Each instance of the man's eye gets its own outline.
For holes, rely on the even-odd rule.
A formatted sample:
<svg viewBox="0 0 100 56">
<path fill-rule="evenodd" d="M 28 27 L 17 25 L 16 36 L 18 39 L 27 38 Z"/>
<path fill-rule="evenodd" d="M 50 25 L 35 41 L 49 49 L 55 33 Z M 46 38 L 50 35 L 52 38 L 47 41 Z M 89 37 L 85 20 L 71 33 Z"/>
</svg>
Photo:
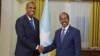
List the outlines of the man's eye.
<svg viewBox="0 0 100 56">
<path fill-rule="evenodd" d="M 32 7 L 28 7 L 31 9 L 32 9 Z"/>
</svg>

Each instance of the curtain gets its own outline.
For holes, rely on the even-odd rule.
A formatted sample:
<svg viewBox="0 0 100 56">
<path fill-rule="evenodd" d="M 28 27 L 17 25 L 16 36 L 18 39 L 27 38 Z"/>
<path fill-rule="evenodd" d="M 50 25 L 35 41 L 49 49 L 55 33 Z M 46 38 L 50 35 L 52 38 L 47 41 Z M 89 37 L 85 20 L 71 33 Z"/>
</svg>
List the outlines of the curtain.
<svg viewBox="0 0 100 56">
<path fill-rule="evenodd" d="M 56 49 L 54 50 L 50 52 L 49 52 L 48 56 L 56 56 Z"/>
<path fill-rule="evenodd" d="M 92 4 L 92 13 L 91 20 L 90 24 L 91 22 L 90 31 L 90 41 L 89 46 L 92 47 L 100 47 L 100 1 L 93 1 Z"/>
<path fill-rule="evenodd" d="M 91 10 L 90 12 L 91 8 L 91 3 L 89 2 L 70 2 L 70 12 L 71 10 L 70 15 L 70 24 L 75 27 L 79 29 L 81 34 L 81 45 L 82 43 L 81 47 L 84 48 L 88 48 L 89 46 L 88 47 L 89 42 L 88 38 L 89 40 L 89 32 L 90 26 L 89 28 L 90 24 L 89 21 L 90 23 L 90 17 L 91 13 L 90 15 Z"/>
<path fill-rule="evenodd" d="M 38 18 L 39 22 L 41 20 L 43 9 L 45 0 L 33 0 L 34 3 L 35 1 L 36 6 L 36 10 L 35 17 Z"/>
</svg>

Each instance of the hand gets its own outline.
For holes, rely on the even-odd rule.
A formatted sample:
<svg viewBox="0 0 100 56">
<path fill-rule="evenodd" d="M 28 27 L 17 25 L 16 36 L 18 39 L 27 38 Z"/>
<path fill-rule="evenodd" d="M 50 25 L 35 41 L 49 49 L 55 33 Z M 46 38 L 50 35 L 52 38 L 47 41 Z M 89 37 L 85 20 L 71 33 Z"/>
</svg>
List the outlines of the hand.
<svg viewBox="0 0 100 56">
<path fill-rule="evenodd" d="M 38 48 L 38 50 L 41 54 L 44 50 L 43 45 L 42 47 L 41 44 Z"/>
</svg>

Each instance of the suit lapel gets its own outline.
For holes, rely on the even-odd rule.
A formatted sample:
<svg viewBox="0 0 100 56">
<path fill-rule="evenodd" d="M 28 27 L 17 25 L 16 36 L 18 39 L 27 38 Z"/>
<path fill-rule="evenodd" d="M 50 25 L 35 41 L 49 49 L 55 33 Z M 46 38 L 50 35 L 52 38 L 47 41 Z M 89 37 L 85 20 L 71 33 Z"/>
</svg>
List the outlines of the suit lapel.
<svg viewBox="0 0 100 56">
<path fill-rule="evenodd" d="M 26 22 L 30 28 L 32 30 L 33 30 L 32 27 L 28 18 L 25 13 L 24 17 Z M 35 33 L 33 31 L 31 32 Z"/>
<path fill-rule="evenodd" d="M 27 16 L 26 15 L 25 13 L 24 17 L 28 25 L 30 25 L 31 28 L 31 25 Z"/>
<path fill-rule="evenodd" d="M 57 36 L 58 34 L 58 39 L 57 37 L 59 44 L 61 43 L 61 36 L 60 38 L 61 33 L 61 29 L 59 29 Z M 61 46 L 62 45 L 60 45 L 60 46 Z"/>
<path fill-rule="evenodd" d="M 35 27 L 35 33 L 37 36 L 38 26 L 37 24 L 38 24 L 35 18 L 33 16 Z"/>
<path fill-rule="evenodd" d="M 33 30 L 29 20 L 27 16 L 26 15 L 25 13 L 24 17 L 26 21 L 31 28 Z M 37 27 L 36 22 L 34 17 L 33 16 L 35 27 L 35 31 L 36 33 Z"/>
<path fill-rule="evenodd" d="M 37 31 L 37 26 L 38 28 L 37 23 L 38 22 L 36 22 L 34 17 L 33 16 L 35 28 L 35 31 Z"/>
</svg>

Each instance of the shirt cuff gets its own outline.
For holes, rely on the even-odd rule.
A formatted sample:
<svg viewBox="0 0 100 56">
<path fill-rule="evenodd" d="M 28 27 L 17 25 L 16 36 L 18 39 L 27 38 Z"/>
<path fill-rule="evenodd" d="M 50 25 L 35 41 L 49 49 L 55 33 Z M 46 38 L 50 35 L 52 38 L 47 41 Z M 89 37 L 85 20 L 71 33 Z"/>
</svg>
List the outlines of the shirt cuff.
<svg viewBox="0 0 100 56">
<path fill-rule="evenodd" d="M 39 45 L 37 45 L 36 47 L 36 51 L 38 49 Z"/>
</svg>

